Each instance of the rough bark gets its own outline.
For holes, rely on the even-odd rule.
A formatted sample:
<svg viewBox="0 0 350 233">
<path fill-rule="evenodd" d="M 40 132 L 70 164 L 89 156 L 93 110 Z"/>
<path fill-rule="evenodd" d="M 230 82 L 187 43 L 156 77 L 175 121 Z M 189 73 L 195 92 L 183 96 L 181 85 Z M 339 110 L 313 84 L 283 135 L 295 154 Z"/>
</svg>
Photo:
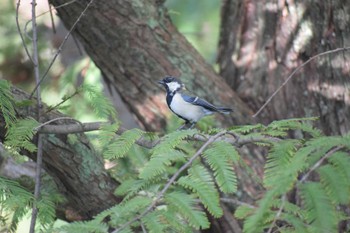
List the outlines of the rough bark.
<svg viewBox="0 0 350 233">
<path fill-rule="evenodd" d="M 43 134 L 43 168 L 54 180 L 60 192 L 68 201 L 61 207 L 65 212 L 65 216 L 58 216 L 70 221 L 76 220 L 89 219 L 100 212 L 119 202 L 121 199 L 112 194 L 119 183 L 110 177 L 104 167 L 104 163 L 101 156 L 95 151 L 84 134 L 74 135 L 65 135 Z M 37 111 L 35 103 L 31 106 L 27 107 L 15 108 L 19 118 L 30 117 L 35 117 Z M 28 94 L 16 88 L 12 88 L 12 92 L 16 101 L 21 101 L 28 98 Z M 43 114 L 43 120 L 47 121 L 59 117 L 64 116 L 56 111 Z M 0 140 L 4 142 L 4 136 L 6 132 L 3 119 L 0 120 Z M 24 154 L 35 161 L 37 155 L 23 151 Z M 59 124 L 70 123 L 66 120 L 64 121 L 55 121 L 55 124 Z M 48 109 L 44 105 L 43 113 Z"/>
<path fill-rule="evenodd" d="M 222 25 L 220 39 L 220 50 L 218 60 L 220 68 L 220 73 L 245 102 L 249 104 L 256 111 L 263 103 L 285 80 L 293 70 L 311 57 L 319 53 L 333 49 L 350 45 L 350 3 L 342 0 L 328 0 L 324 1 L 310 0 L 283 1 L 266 0 L 262 1 L 240 0 L 225 0 L 222 7 Z M 320 116 L 319 126 L 327 134 L 344 134 L 350 130 L 350 93 L 348 88 L 349 82 L 348 76 L 350 69 L 350 52 L 346 51 L 321 57 L 306 65 L 278 94 L 262 113 L 259 117 L 259 121 L 268 122 L 277 119 L 299 117 Z"/>
<path fill-rule="evenodd" d="M 225 82 L 213 70 L 177 30 L 171 22 L 165 8 L 156 1 L 124 1 L 120 0 L 100 1 L 95 0 L 74 30 L 73 34 L 83 45 L 87 53 L 101 70 L 107 83 L 111 89 L 116 89 L 128 107 L 143 127 L 149 130 L 159 130 L 164 126 L 164 120 L 170 113 L 165 103 L 164 92 L 155 82 L 166 75 L 181 76 L 188 89 L 216 104 L 224 105 L 235 108 L 235 113 L 228 116 L 222 116 L 221 121 L 226 125 L 239 124 L 251 122 L 249 117 L 253 114 Z M 89 1 L 81 0 L 57 9 L 59 16 L 67 28 L 71 28 L 74 23 Z M 50 0 L 51 5 L 58 6 L 66 1 L 63 0 Z"/>
</svg>

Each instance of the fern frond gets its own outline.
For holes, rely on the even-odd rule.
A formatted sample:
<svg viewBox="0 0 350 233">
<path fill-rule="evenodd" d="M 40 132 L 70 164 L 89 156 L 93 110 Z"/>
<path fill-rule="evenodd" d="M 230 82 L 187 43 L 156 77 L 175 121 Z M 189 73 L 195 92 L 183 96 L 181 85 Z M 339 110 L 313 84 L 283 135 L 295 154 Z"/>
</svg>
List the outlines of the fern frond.
<svg viewBox="0 0 350 233">
<path fill-rule="evenodd" d="M 295 153 L 296 147 L 300 142 L 297 140 L 285 140 L 275 143 L 274 143 L 267 156 L 267 160 L 265 165 L 264 184 L 265 187 L 273 187 L 280 182 L 280 175 L 284 173 L 290 166 L 291 160 Z"/>
<path fill-rule="evenodd" d="M 244 219 L 253 214 L 254 213 L 254 209 L 246 205 L 242 205 L 237 208 L 236 209 L 234 214 L 236 218 L 240 219 Z"/>
<path fill-rule="evenodd" d="M 335 153 L 330 157 L 329 156 L 328 160 L 340 173 L 344 175 L 347 180 L 350 180 L 350 168 L 349 170 L 350 164 L 350 158 L 348 153 L 340 151 L 339 151 Z"/>
<path fill-rule="evenodd" d="M 313 137 L 320 137 L 322 133 L 321 132 L 321 131 L 315 128 L 310 124 L 309 125 L 308 121 L 314 121 L 318 119 L 317 117 L 311 117 L 309 118 L 298 118 L 282 120 L 274 121 L 267 126 L 266 131 L 276 130 L 278 131 L 297 130 L 301 130 L 308 133 Z"/>
<path fill-rule="evenodd" d="M 326 193 L 322 188 L 320 183 L 310 182 L 300 186 L 300 194 L 302 198 L 304 206 L 307 211 L 306 218 L 308 222 L 313 228 L 317 229 L 317 232 L 337 232 L 337 224 L 335 211 Z"/>
<path fill-rule="evenodd" d="M 309 232 L 309 230 L 307 228 L 307 224 L 299 217 L 293 214 L 289 213 L 284 213 L 282 212 L 280 216 L 280 220 L 283 221 L 287 222 L 290 226 L 291 230 L 286 232 L 293 232 L 297 233 L 302 232 Z"/>
<path fill-rule="evenodd" d="M 274 214 L 270 209 L 273 204 L 275 200 L 276 193 L 275 192 L 270 190 L 266 192 L 264 197 L 259 201 L 259 207 L 255 210 L 253 214 L 244 221 L 244 225 L 243 230 L 246 233 L 250 233 L 263 232 L 263 229 L 268 226 L 267 222 L 265 222 L 269 219 L 272 219 L 273 214 Z"/>
<path fill-rule="evenodd" d="M 189 225 L 188 225 L 186 220 L 185 219 L 181 219 L 180 212 L 175 209 L 177 208 L 167 208 L 167 210 L 162 212 L 163 219 L 167 224 L 168 226 L 165 232 L 171 232 L 175 231 L 176 232 L 187 233 L 191 233 L 193 232 L 193 228 Z M 204 214 L 204 218 L 206 219 L 206 217 Z"/>
<path fill-rule="evenodd" d="M 172 192 L 165 195 L 165 202 L 168 204 L 169 208 L 174 210 L 179 213 L 182 217 L 188 221 L 188 224 L 196 229 L 205 229 L 209 227 L 209 222 L 204 212 L 199 209 L 198 208 L 195 199 L 191 196 L 185 193 L 181 192 Z"/>
<path fill-rule="evenodd" d="M 265 128 L 265 126 L 261 124 L 257 124 L 255 125 L 251 125 L 235 126 L 230 128 L 229 130 L 235 133 L 247 134 L 252 132 L 256 130 L 260 130 Z"/>
<path fill-rule="evenodd" d="M 86 232 L 93 233 L 104 233 L 108 232 L 108 228 L 107 224 L 94 221 L 83 221 L 79 222 L 77 221 L 64 226 L 58 229 L 59 232 L 70 233 L 88 233 Z"/>
<path fill-rule="evenodd" d="M 93 108 L 97 116 L 104 119 L 108 119 L 110 116 L 113 120 L 117 119 L 117 112 L 116 112 L 114 107 L 110 100 L 93 86 L 91 85 L 85 84 L 80 87 L 86 95 L 88 99 L 90 104 Z"/>
<path fill-rule="evenodd" d="M 232 161 L 233 162 L 237 163 L 239 159 L 238 153 L 229 143 L 221 142 L 213 143 L 212 147 L 205 151 L 203 155 L 210 167 L 214 172 L 214 176 L 217 184 L 222 192 L 227 193 L 231 193 L 236 192 L 237 188 L 237 179 L 234 170 Z"/>
<path fill-rule="evenodd" d="M 184 161 L 185 161 L 185 154 L 179 151 L 175 150 L 171 150 L 166 153 L 162 154 L 155 154 L 151 157 L 150 161 L 146 163 L 145 168 L 144 166 L 139 176 L 142 179 L 148 180 L 160 175 L 166 172 L 167 171 L 167 167 L 171 165 L 173 162 Z"/>
<path fill-rule="evenodd" d="M 203 204 L 208 211 L 215 217 L 220 217 L 223 213 L 220 207 L 219 199 L 219 195 L 215 187 L 214 183 L 210 174 L 207 169 L 200 165 L 193 165 L 189 170 L 189 175 L 181 177 L 178 181 L 178 184 L 184 187 L 189 189 L 198 195 Z"/>
<path fill-rule="evenodd" d="M 4 80 L 0 80 L 0 109 L 4 118 L 5 122 L 5 127 L 7 128 L 13 124 L 16 120 L 16 115 L 14 107 L 14 100 L 11 91 L 10 83 L 8 81 Z"/>
<path fill-rule="evenodd" d="M 120 126 L 120 124 L 121 123 L 117 122 L 113 124 L 104 124 L 100 127 L 100 131 L 98 139 L 100 144 L 101 144 L 102 148 L 106 147 L 113 139 L 117 136 L 116 133 Z"/>
<path fill-rule="evenodd" d="M 162 154 L 166 153 L 171 149 L 173 149 L 178 145 L 185 139 L 188 137 L 192 136 L 198 132 L 196 129 L 191 129 L 193 130 L 183 130 L 175 131 L 171 133 L 166 135 L 162 138 L 161 139 L 160 143 L 153 149 L 152 154 Z"/>
<path fill-rule="evenodd" d="M 162 215 L 164 211 L 162 211 L 156 210 L 152 212 L 141 218 L 141 221 L 145 224 L 148 231 L 152 233 L 165 232 L 166 225 L 162 220 Z"/>
<path fill-rule="evenodd" d="M 348 204 L 350 200 L 350 182 L 344 174 L 335 167 L 331 165 L 328 164 L 321 167 L 317 169 L 317 171 L 320 176 L 321 183 L 324 188 L 333 201 L 334 201 L 338 204 Z"/>
<path fill-rule="evenodd" d="M 39 124 L 37 121 L 32 118 L 27 118 L 25 119 L 21 119 L 17 121 L 13 124 L 12 125 L 7 132 L 6 137 L 5 145 L 6 145 L 16 150 L 22 149 L 22 148 L 27 150 L 30 152 L 34 152 L 36 149 L 36 147 L 31 141 L 35 133 L 34 130 Z"/>
<path fill-rule="evenodd" d="M 136 128 L 124 132 L 124 133 L 117 138 L 111 141 L 107 146 L 103 153 L 104 157 L 108 159 L 123 158 L 126 154 L 140 137 L 145 133 L 141 130 Z"/>
</svg>

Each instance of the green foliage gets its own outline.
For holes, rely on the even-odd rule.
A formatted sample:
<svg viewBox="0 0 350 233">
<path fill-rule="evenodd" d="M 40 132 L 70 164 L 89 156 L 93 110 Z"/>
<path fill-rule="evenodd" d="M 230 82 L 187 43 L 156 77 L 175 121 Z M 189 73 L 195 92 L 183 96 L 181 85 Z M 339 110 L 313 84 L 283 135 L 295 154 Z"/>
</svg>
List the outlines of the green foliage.
<svg viewBox="0 0 350 233">
<path fill-rule="evenodd" d="M 0 80 L 0 110 L 5 121 L 7 129 L 11 124 L 13 124 L 14 123 L 16 119 L 14 105 L 14 100 L 12 94 L 11 95 L 10 84 L 5 80 Z"/>
<path fill-rule="evenodd" d="M 113 105 L 110 100 L 109 101 L 105 95 L 104 95 L 93 86 L 91 85 L 85 84 L 80 87 L 83 91 L 90 103 L 97 116 L 104 119 L 108 119 L 110 117 L 115 120 L 117 116 L 117 114 Z"/>
<path fill-rule="evenodd" d="M 5 144 L 13 149 L 18 150 L 23 148 L 31 152 L 33 152 L 36 150 L 36 146 L 31 142 L 33 137 L 35 133 L 35 129 L 39 124 L 37 121 L 32 118 L 27 118 L 25 119 L 20 119 L 15 122 L 7 131 Z"/>
</svg>

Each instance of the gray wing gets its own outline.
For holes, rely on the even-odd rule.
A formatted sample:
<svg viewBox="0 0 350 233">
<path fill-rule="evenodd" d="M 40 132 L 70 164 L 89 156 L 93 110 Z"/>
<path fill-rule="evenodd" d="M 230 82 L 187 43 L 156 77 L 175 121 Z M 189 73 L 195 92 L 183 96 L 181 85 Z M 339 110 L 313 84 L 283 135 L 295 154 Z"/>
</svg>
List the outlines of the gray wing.
<svg viewBox="0 0 350 233">
<path fill-rule="evenodd" d="M 197 97 L 189 96 L 185 94 L 181 93 L 182 98 L 187 102 L 192 104 L 201 106 L 206 109 L 210 111 L 215 112 L 219 111 L 218 108 L 206 101 Z"/>
</svg>

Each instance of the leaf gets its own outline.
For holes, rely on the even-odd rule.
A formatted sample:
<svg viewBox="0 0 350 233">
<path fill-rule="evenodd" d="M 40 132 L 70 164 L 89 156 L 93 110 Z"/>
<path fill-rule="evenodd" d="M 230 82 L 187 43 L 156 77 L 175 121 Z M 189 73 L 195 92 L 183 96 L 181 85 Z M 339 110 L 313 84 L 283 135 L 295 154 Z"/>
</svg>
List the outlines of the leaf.
<svg viewBox="0 0 350 233">
<path fill-rule="evenodd" d="M 215 142 L 212 147 L 204 152 L 203 155 L 210 167 L 214 172 L 214 176 L 217 184 L 222 192 L 227 193 L 232 193 L 236 192 L 237 188 L 237 179 L 234 170 L 232 161 L 233 162 L 237 163 L 239 159 L 238 153 L 229 143 L 223 142 Z"/>
<path fill-rule="evenodd" d="M 170 209 L 174 209 L 176 211 L 183 217 L 187 220 L 188 220 L 189 225 L 195 228 L 196 229 L 205 229 L 209 227 L 210 225 L 208 220 L 204 212 L 198 209 L 196 202 L 191 196 L 185 193 L 176 191 L 178 192 L 175 192 L 169 193 L 165 195 L 165 201 L 169 206 Z"/>
<path fill-rule="evenodd" d="M 164 136 L 156 147 L 153 149 L 152 154 L 162 154 L 166 153 L 171 149 L 173 149 L 182 142 L 185 138 L 190 137 L 197 133 L 198 131 L 195 129 L 191 129 L 193 130 L 183 130 L 175 131 L 171 133 Z"/>
<path fill-rule="evenodd" d="M 8 131 L 6 135 L 6 138 L 5 145 L 10 147 L 16 150 L 22 149 L 22 148 L 27 150 L 30 152 L 34 152 L 36 149 L 36 147 L 31 141 L 33 137 L 36 132 L 34 130 L 39 124 L 37 121 L 32 118 L 27 118 L 25 119 L 21 119 L 12 124 Z"/>
<path fill-rule="evenodd" d="M 144 179 L 148 180 L 160 175 L 166 172 L 173 162 L 181 161 L 185 161 L 184 160 L 185 155 L 181 152 L 176 150 L 170 150 L 168 153 L 158 154 L 152 156 L 149 162 L 147 162 L 141 171 L 140 175 L 138 176 L 142 179 Z"/>
<path fill-rule="evenodd" d="M 128 130 L 115 139 L 112 140 L 107 146 L 103 154 L 105 158 L 110 159 L 121 158 L 125 156 L 127 152 L 128 152 L 138 139 L 142 136 L 144 132 L 141 130 L 136 128 L 134 129 Z"/>
<path fill-rule="evenodd" d="M 322 188 L 320 183 L 313 182 L 309 182 L 300 186 L 300 194 L 302 198 L 304 206 L 307 211 L 307 215 L 306 216 L 308 223 L 312 225 L 319 232 L 337 232 L 337 224 L 335 211 L 326 193 Z"/>
<path fill-rule="evenodd" d="M 184 187 L 189 189 L 198 195 L 203 204 L 210 213 L 215 217 L 220 217 L 223 213 L 219 201 L 219 195 L 214 185 L 212 178 L 207 170 L 203 166 L 199 165 L 193 165 L 189 170 L 189 175 L 181 177 L 178 181 L 178 184 Z"/>
<path fill-rule="evenodd" d="M 5 123 L 6 128 L 9 128 L 16 120 L 16 113 L 14 107 L 14 100 L 11 91 L 10 85 L 8 81 L 4 80 L 0 80 L 0 109 L 4 118 L 6 125 Z"/>
</svg>

